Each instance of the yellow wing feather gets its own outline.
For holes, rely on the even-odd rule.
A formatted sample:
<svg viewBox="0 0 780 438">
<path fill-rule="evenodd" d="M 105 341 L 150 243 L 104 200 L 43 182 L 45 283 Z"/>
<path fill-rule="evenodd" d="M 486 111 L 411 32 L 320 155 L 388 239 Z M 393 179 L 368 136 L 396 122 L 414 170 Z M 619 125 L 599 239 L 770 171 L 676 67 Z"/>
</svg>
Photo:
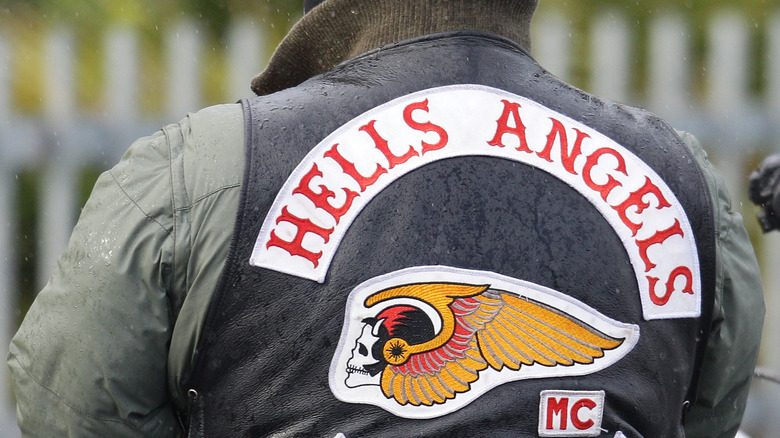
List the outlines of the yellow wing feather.
<svg viewBox="0 0 780 438">
<path fill-rule="evenodd" d="M 604 355 L 604 351 L 617 348 L 624 340 L 610 337 L 572 316 L 538 302 L 508 293 L 489 289 L 479 294 L 454 299 L 447 308 L 451 313 L 442 317 L 451 321 L 452 336 L 446 343 L 427 351 L 417 351 L 402 365 L 388 365 L 382 373 L 381 386 L 386 397 L 395 399 L 399 404 L 426 405 L 441 404 L 461 393 L 469 390 L 471 385 L 488 366 L 498 371 L 508 368 L 516 371 L 522 367 L 537 364 L 550 367 L 560 365 L 587 364 Z"/>
<path fill-rule="evenodd" d="M 546 366 L 581 364 L 591 364 L 594 359 L 604 356 L 604 351 L 618 347 L 624 341 L 604 334 L 569 315 L 540 303 L 506 293 L 500 293 L 504 305 L 501 310 L 478 334 L 481 350 L 485 357 L 508 355 L 509 359 L 504 358 L 503 363 L 489 362 L 494 369 L 501 370 L 503 365 L 515 370 L 514 362 L 521 362 L 527 365 L 528 357 L 535 363 Z M 489 292 L 474 298 L 480 300 L 485 295 L 492 295 L 496 292 Z"/>
</svg>

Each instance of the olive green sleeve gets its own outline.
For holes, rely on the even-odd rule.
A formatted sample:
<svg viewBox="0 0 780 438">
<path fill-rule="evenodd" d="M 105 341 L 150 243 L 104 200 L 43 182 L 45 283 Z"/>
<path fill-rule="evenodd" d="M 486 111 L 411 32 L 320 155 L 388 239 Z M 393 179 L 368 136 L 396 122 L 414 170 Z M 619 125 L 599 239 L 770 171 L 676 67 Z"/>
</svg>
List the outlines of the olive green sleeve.
<svg viewBox="0 0 780 438">
<path fill-rule="evenodd" d="M 171 312 L 166 292 L 170 287 L 173 250 L 173 232 L 169 147 L 165 133 L 161 132 L 133 143 L 119 164 L 100 176 L 82 212 L 65 251 L 58 261 L 52 277 L 33 303 L 11 345 L 9 358 L 17 403 L 17 417 L 24 436 L 171 436 L 175 426 L 174 417 L 167 400 L 165 369 Z"/>
<path fill-rule="evenodd" d="M 169 347 L 178 316 L 190 286 L 199 284 L 201 301 L 209 298 L 223 261 L 208 256 L 205 250 L 193 258 L 190 249 L 193 243 L 212 240 L 224 241 L 224 229 L 209 232 L 201 222 L 214 216 L 210 211 L 227 196 L 228 206 L 220 209 L 220 226 L 230 225 L 237 203 L 241 170 L 231 169 L 228 177 L 220 177 L 211 172 L 218 156 L 201 165 L 197 142 L 242 142 L 243 134 L 239 105 L 227 105 L 202 111 L 133 144 L 115 167 L 100 176 L 48 284 L 39 294 L 12 341 L 9 359 L 20 427 L 25 437 L 172 437 L 180 434 L 168 385 Z M 192 261 L 210 266 L 209 278 L 187 269 Z M 239 132 L 227 135 L 207 126 L 229 127 Z M 191 218 L 193 208 L 201 212 L 196 221 Z M 184 174 L 187 168 L 193 173 L 188 179 Z M 202 121 L 195 127 L 193 119 Z"/>
<path fill-rule="evenodd" d="M 758 356 L 764 312 L 763 288 L 758 265 L 751 242 L 745 229 L 741 215 L 731 209 L 730 198 L 722 178 L 708 161 L 706 155 L 695 138 L 688 134 L 682 134 L 683 138 L 702 168 L 708 183 L 715 212 L 716 242 L 716 288 L 712 330 L 709 336 L 700 380 L 697 400 L 685 417 L 686 437 L 732 437 L 737 433 L 744 412 L 751 380 Z"/>
</svg>

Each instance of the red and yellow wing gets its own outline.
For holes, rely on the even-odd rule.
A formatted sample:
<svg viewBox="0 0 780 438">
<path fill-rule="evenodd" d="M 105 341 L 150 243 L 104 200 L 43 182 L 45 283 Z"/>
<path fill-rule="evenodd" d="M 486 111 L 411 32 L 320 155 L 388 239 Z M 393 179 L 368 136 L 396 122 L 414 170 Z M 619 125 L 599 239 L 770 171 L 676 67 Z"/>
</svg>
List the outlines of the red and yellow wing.
<svg viewBox="0 0 780 438">
<path fill-rule="evenodd" d="M 618 347 L 624 341 L 604 334 L 570 315 L 540 303 L 507 293 L 488 289 L 477 295 L 453 299 L 448 306 L 454 325 L 451 336 L 443 345 L 431 350 L 412 354 L 403 365 L 388 365 L 382 373 L 381 386 L 386 397 L 395 399 L 398 403 L 430 406 L 443 403 L 457 394 L 468 391 L 471 385 L 488 366 L 498 371 L 505 369 L 519 370 L 522 365 L 539 364 L 545 366 L 587 364 L 604 355 L 604 351 Z"/>
<path fill-rule="evenodd" d="M 490 366 L 499 371 L 505 367 L 516 371 L 523 365 L 539 364 L 545 366 L 588 364 L 604 355 L 604 351 L 617 348 L 624 340 L 610 337 L 572 316 L 538 302 L 503 292 L 489 291 L 475 298 L 483 302 L 482 308 L 494 315 L 477 334 L 480 351 Z"/>
<path fill-rule="evenodd" d="M 471 383 L 477 380 L 479 371 L 486 369 L 488 365 L 480 351 L 476 334 L 484 325 L 485 321 L 480 319 L 484 312 L 480 312 L 481 303 L 474 297 L 455 299 L 449 307 L 454 317 L 455 325 L 452 337 L 441 347 L 411 356 L 407 362 L 399 366 L 388 365 L 382 373 L 381 387 L 386 397 L 393 398 L 400 404 L 427 405 L 440 404 L 460 393 L 468 391 Z"/>
</svg>

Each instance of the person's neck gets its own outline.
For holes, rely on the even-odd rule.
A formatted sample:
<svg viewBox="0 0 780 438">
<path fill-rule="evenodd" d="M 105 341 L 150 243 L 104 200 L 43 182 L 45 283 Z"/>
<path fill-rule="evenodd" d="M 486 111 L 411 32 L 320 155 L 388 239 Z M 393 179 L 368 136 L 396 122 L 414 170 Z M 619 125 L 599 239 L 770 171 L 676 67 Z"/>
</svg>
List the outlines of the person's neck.
<svg viewBox="0 0 780 438">
<path fill-rule="evenodd" d="M 252 90 L 259 95 L 265 95 L 297 85 L 309 78 L 328 71 L 340 63 L 372 49 L 403 40 L 434 33 L 457 30 L 476 30 L 494 33 L 510 39 L 525 47 L 530 48 L 530 23 L 535 7 L 535 1 L 512 0 L 329 0 L 304 16 L 293 28 L 278 47 L 265 70 L 252 81 Z"/>
</svg>

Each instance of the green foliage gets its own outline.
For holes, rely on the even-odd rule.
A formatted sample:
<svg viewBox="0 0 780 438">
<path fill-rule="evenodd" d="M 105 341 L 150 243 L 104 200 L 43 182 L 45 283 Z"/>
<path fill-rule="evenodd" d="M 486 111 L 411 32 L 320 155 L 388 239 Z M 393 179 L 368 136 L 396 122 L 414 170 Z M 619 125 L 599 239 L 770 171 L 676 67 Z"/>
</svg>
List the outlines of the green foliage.
<svg viewBox="0 0 780 438">
<path fill-rule="evenodd" d="M 126 26 L 135 29 L 140 41 L 142 88 L 147 91 L 141 98 L 142 111 L 156 114 L 161 108 L 161 99 L 165 94 L 161 88 L 164 76 L 163 43 L 167 31 L 184 19 L 193 20 L 204 37 L 204 79 L 206 104 L 223 101 L 222 78 L 222 58 L 226 34 L 231 22 L 236 19 L 249 19 L 257 25 L 268 29 L 268 45 L 266 53 L 270 53 L 297 19 L 302 15 L 302 0 L 262 0 L 251 2 L 239 0 L 157 0 L 128 0 L 119 2 L 110 0 L 0 0 L 0 35 L 11 38 L 14 105 L 23 112 L 32 113 L 40 112 L 44 96 L 42 71 L 45 61 L 45 36 L 59 28 L 67 28 L 72 34 L 75 45 L 77 101 L 80 107 L 97 112 L 101 109 L 101 88 L 94 85 L 102 83 L 104 55 L 103 48 L 103 37 L 109 27 Z"/>
<path fill-rule="evenodd" d="M 572 41 L 575 58 L 572 63 L 573 73 L 570 81 L 581 88 L 588 89 L 590 47 L 589 32 L 594 16 L 606 14 L 623 16 L 632 27 L 634 57 L 631 75 L 633 88 L 639 96 L 646 87 L 647 59 L 647 34 L 649 25 L 660 16 L 674 14 L 681 17 L 689 26 L 691 32 L 688 36 L 693 50 L 688 61 L 692 71 L 702 75 L 693 82 L 698 88 L 693 91 L 702 95 L 707 82 L 704 60 L 708 47 L 708 36 L 709 26 L 718 15 L 728 11 L 737 11 L 752 31 L 751 44 L 755 54 L 754 63 L 749 66 L 751 77 L 750 87 L 754 92 L 764 88 L 764 58 L 758 55 L 764 53 L 766 34 L 771 25 L 770 20 L 780 14 L 780 0 L 597 0 L 540 0 L 539 14 L 553 11 L 561 13 L 568 18 L 572 31 Z"/>
<path fill-rule="evenodd" d="M 74 32 L 77 60 L 77 98 L 81 107 L 100 111 L 101 89 L 93 85 L 102 83 L 103 54 L 102 50 L 103 36 L 109 26 L 128 26 L 137 30 L 141 41 L 142 88 L 149 91 L 142 96 L 142 109 L 148 113 L 158 112 L 162 105 L 164 68 L 162 44 L 166 31 L 183 19 L 193 19 L 204 36 L 204 77 L 206 104 L 224 100 L 223 57 L 227 31 L 236 18 L 249 19 L 269 31 L 267 54 L 271 52 L 290 27 L 302 14 L 302 0 L 123 0 L 0 0 L 0 32 L 13 36 L 15 70 L 14 96 L 18 107 L 27 112 L 39 112 L 43 97 L 40 85 L 44 61 L 43 37 L 58 26 L 66 26 Z M 635 26 L 638 41 L 642 41 L 649 22 L 660 15 L 669 12 L 682 13 L 693 29 L 692 42 L 695 50 L 692 64 L 701 72 L 707 25 L 715 14 L 726 9 L 736 9 L 753 24 L 756 51 L 761 50 L 768 17 L 780 12 L 780 0 L 540 0 L 540 13 L 558 9 L 570 20 L 577 59 L 573 62 L 575 84 L 587 89 L 588 67 L 588 30 L 594 15 L 606 12 L 623 15 Z M 642 90 L 644 82 L 646 47 L 637 42 L 633 77 L 635 89 Z M 761 59 L 757 57 L 752 84 L 754 89 L 762 87 Z"/>
<path fill-rule="evenodd" d="M 704 19 L 714 11 L 730 8 L 737 9 L 756 19 L 761 19 L 780 5 L 780 1 L 776 0 L 637 0 L 630 1 L 620 0 L 540 0 L 540 8 L 555 8 L 578 11 L 576 15 L 582 18 L 588 18 L 591 14 L 605 9 L 621 11 L 640 21 L 646 17 L 650 17 L 670 10 L 675 11 L 686 11 L 692 17 L 699 19 Z"/>
<path fill-rule="evenodd" d="M 0 15 L 0 24 L 18 20 L 29 22 L 65 23 L 77 26 L 84 35 L 94 35 L 109 25 L 121 23 L 144 29 L 150 32 L 166 27 L 169 22 L 185 17 L 197 18 L 211 35 L 222 36 L 233 17 L 253 15 L 263 22 L 267 21 L 282 29 L 287 29 L 286 23 L 302 15 L 302 1 L 292 0 L 263 0 L 255 1 L 233 0 L 125 0 L 120 2 L 109 0 L 0 0 L 0 8 L 6 12 Z"/>
</svg>

